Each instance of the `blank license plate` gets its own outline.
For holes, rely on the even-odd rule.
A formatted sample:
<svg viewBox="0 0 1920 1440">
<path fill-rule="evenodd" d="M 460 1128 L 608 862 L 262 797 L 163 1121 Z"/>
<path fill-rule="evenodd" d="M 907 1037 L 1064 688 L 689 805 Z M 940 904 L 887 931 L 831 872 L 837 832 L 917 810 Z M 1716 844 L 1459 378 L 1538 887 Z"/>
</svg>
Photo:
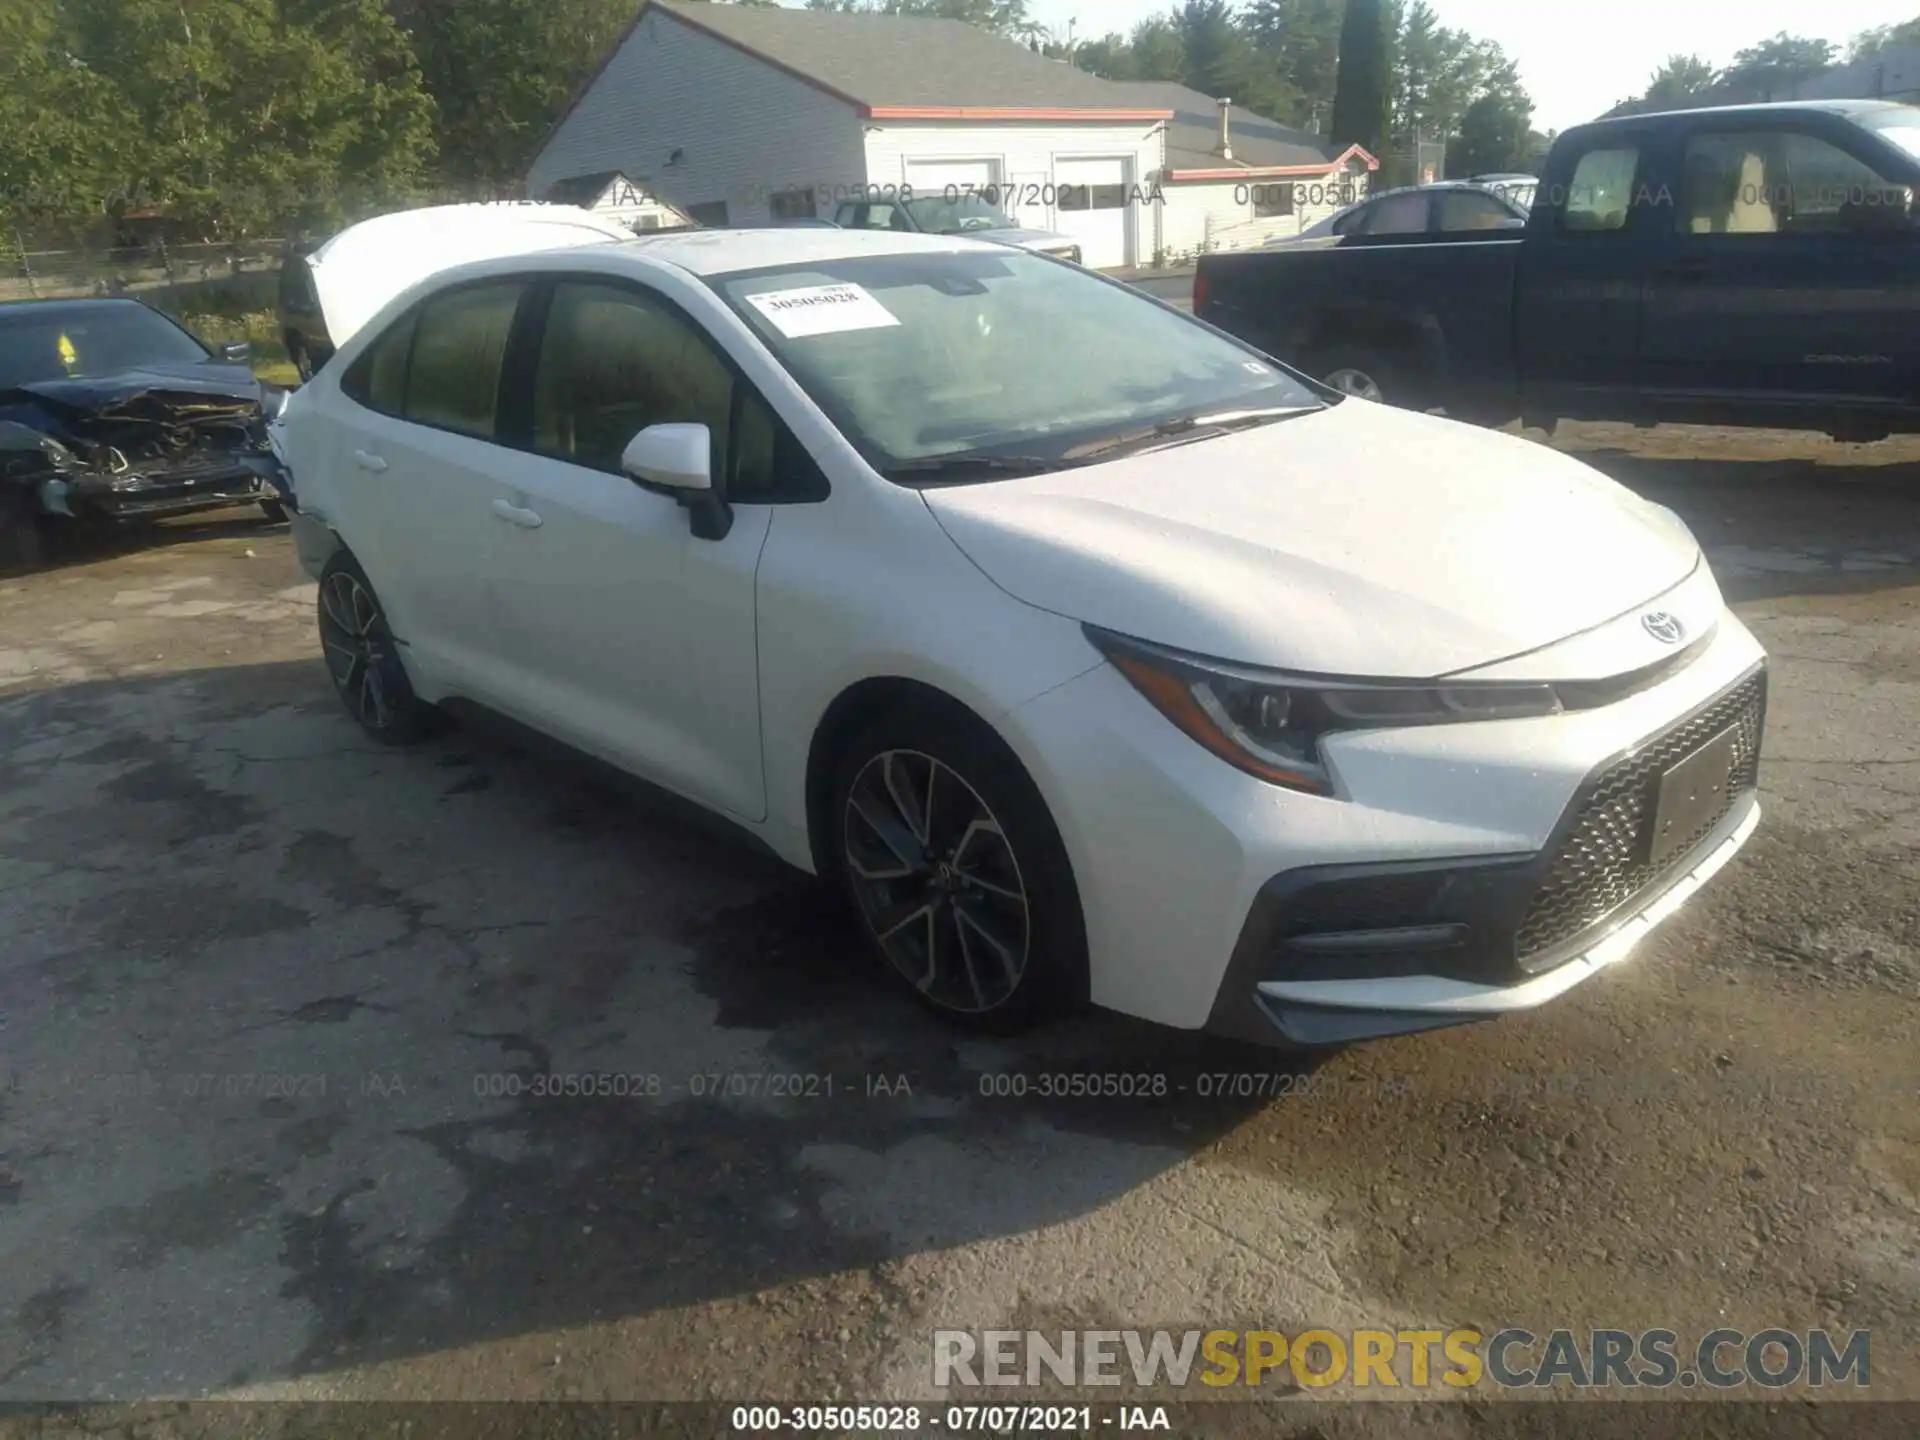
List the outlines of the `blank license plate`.
<svg viewBox="0 0 1920 1440">
<path fill-rule="evenodd" d="M 1738 760 L 1738 726 L 1717 735 L 1667 770 L 1659 783 L 1648 860 L 1655 867 L 1672 858 L 1676 851 L 1697 837 L 1716 819 L 1726 803 L 1728 787 Z"/>
</svg>

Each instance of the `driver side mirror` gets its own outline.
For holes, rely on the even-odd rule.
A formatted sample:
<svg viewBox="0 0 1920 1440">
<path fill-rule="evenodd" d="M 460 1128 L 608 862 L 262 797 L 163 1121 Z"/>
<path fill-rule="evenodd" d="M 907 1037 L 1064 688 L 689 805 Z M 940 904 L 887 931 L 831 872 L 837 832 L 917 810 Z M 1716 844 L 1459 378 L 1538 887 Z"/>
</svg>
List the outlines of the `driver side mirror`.
<svg viewBox="0 0 1920 1440">
<path fill-rule="evenodd" d="M 671 495 L 689 514 L 692 533 L 703 540 L 722 540 L 730 531 L 733 517 L 731 508 L 714 487 L 712 468 L 712 437 L 708 426 L 694 423 L 667 423 L 648 426 L 631 439 L 621 457 L 622 470 L 643 487 Z"/>
</svg>

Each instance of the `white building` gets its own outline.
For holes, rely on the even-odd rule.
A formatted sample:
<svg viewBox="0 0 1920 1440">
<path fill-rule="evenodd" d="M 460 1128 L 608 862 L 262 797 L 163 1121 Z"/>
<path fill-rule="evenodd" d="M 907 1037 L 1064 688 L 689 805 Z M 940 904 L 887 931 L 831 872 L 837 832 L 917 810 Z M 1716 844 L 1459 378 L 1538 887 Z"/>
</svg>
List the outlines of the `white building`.
<svg viewBox="0 0 1920 1440">
<path fill-rule="evenodd" d="M 550 195 L 555 185 L 618 174 L 705 225 L 744 225 L 832 214 L 841 202 L 911 189 L 919 195 L 990 189 L 1015 222 L 1075 237 L 1089 265 L 1119 268 L 1209 246 L 1224 248 L 1296 230 L 1333 207 L 1325 182 L 1369 173 L 1376 163 L 1359 151 L 1334 159 L 1309 138 L 1234 110 L 1229 156 L 1214 151 L 1215 103 L 1181 87 L 1113 84 L 957 21 L 647 0 L 626 35 L 556 125 L 529 171 L 529 194 Z"/>
<path fill-rule="evenodd" d="M 1231 104 L 1231 96 L 1216 100 L 1176 83 L 1128 82 L 1114 87 L 1137 97 L 1142 103 L 1171 109 L 1160 188 L 1164 195 L 1158 248 L 1173 260 L 1208 251 L 1239 249 L 1297 233 L 1366 196 L 1380 162 L 1357 145 L 1336 156 L 1317 138 Z"/>
<path fill-rule="evenodd" d="M 545 193 L 535 198 L 552 203 L 575 205 L 603 218 L 610 219 L 638 233 L 691 228 L 696 223 L 676 207 L 658 198 L 617 171 L 605 171 L 563 179 L 549 185 Z"/>
</svg>

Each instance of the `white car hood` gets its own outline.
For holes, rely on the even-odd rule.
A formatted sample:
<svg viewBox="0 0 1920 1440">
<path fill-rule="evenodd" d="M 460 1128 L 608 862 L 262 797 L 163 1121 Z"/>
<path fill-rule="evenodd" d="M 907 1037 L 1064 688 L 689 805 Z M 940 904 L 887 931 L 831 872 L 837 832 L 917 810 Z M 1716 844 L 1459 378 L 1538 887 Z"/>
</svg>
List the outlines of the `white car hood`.
<svg viewBox="0 0 1920 1440">
<path fill-rule="evenodd" d="M 525 203 L 504 203 L 431 207 L 382 215 L 347 228 L 306 257 L 331 343 L 337 350 L 394 298 L 417 283 L 453 266 L 479 260 L 634 239 L 634 233 L 620 224 L 572 206 Z"/>
<path fill-rule="evenodd" d="M 1355 676 L 1424 678 L 1453 674 L 1531 651 L 1613 619 L 1680 583 L 1701 563 L 1697 543 L 1676 516 L 1637 497 L 1582 463 L 1524 439 L 1350 399 L 1325 412 L 1099 465 L 1003 482 L 928 490 L 925 501 L 958 546 L 997 586 L 1039 608 L 1195 654 L 1300 672 Z"/>
</svg>

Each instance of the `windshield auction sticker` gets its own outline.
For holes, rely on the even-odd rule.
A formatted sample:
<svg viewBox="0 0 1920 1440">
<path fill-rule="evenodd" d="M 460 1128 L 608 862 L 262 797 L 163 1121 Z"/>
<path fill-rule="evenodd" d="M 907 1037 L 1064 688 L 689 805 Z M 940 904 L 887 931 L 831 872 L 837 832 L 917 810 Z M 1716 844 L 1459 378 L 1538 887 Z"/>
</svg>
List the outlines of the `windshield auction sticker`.
<svg viewBox="0 0 1920 1440">
<path fill-rule="evenodd" d="M 765 293 L 744 297 L 789 339 L 898 326 L 900 321 L 864 288 L 855 284 L 837 284 Z"/>
</svg>

